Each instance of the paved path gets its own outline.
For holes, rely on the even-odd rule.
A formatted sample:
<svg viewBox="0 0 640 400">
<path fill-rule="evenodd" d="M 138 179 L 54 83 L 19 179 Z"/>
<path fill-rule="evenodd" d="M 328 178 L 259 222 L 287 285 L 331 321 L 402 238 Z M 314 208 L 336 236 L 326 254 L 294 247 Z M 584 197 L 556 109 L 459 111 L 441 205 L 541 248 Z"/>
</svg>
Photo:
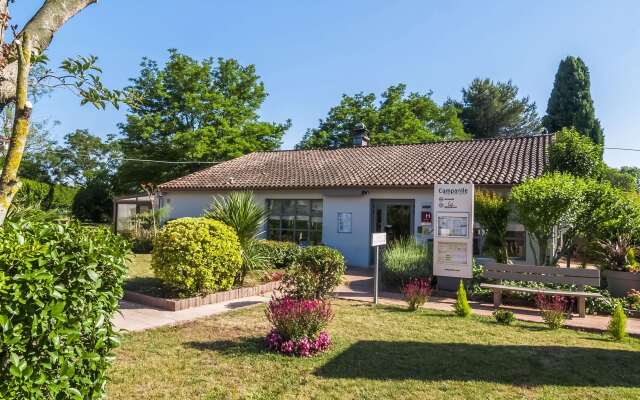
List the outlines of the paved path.
<svg viewBox="0 0 640 400">
<path fill-rule="evenodd" d="M 188 309 L 174 312 L 162 310 L 126 301 L 120 301 L 120 313 L 114 317 L 113 322 L 116 329 L 123 331 L 138 331 L 182 323 L 244 307 L 268 302 L 270 298 L 268 294 L 264 296 L 256 296 Z M 336 289 L 335 296 L 345 299 L 373 302 L 373 280 L 367 271 L 357 271 L 351 270 L 346 274 L 345 284 Z M 590 315 L 584 318 L 575 317 L 566 321 L 566 325 L 571 328 L 593 331 L 605 331 L 609 320 L 609 316 L 596 316 Z M 529 307 L 504 306 L 512 311 L 519 320 L 535 322 L 543 322 L 537 310 Z M 452 311 L 455 299 L 442 297 L 433 297 L 424 306 L 425 308 L 444 311 Z M 380 303 L 385 304 L 406 306 L 401 294 L 393 292 L 380 292 Z M 491 316 L 493 309 L 493 304 L 470 301 L 471 306 L 476 314 L 486 316 Z M 627 328 L 628 333 L 635 336 L 640 336 L 640 319 L 629 318 Z"/>
<path fill-rule="evenodd" d="M 125 301 L 120 301 L 120 312 L 116 314 L 112 321 L 116 330 L 123 331 L 140 331 L 170 325 L 174 325 L 225 312 L 236 309 L 262 303 L 269 301 L 270 297 L 260 296 L 255 296 L 234 300 L 172 312 L 174 311 L 161 310 L 147 306 Z"/>
<path fill-rule="evenodd" d="M 336 290 L 335 296 L 346 299 L 373 302 L 373 278 L 365 271 L 359 271 L 349 270 L 345 277 L 345 283 Z M 606 330 L 610 317 L 589 315 L 584 318 L 574 317 L 566 321 L 566 326 L 576 329 L 601 332 Z M 518 320 L 537 322 L 543 322 L 538 310 L 528 307 L 508 306 L 503 307 L 513 311 Z M 441 297 L 433 297 L 424 306 L 425 308 L 444 311 L 452 311 L 456 299 Z M 387 304 L 406 306 L 400 293 L 390 292 L 380 292 L 379 297 L 380 303 Z M 476 315 L 491 316 L 494 309 L 492 303 L 469 301 Z M 630 335 L 640 336 L 640 319 L 634 318 L 628 318 L 627 331 Z"/>
</svg>

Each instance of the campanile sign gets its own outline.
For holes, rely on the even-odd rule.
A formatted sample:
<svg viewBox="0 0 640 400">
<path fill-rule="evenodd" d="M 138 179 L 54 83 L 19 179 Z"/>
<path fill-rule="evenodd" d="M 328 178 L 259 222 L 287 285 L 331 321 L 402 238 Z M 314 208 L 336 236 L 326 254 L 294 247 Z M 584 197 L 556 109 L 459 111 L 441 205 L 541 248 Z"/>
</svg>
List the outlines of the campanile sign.
<svg viewBox="0 0 640 400">
<path fill-rule="evenodd" d="M 474 212 L 474 184 L 435 184 L 434 191 L 435 230 L 434 235 L 434 275 L 443 277 L 466 278 L 472 278 L 473 234 Z"/>
</svg>

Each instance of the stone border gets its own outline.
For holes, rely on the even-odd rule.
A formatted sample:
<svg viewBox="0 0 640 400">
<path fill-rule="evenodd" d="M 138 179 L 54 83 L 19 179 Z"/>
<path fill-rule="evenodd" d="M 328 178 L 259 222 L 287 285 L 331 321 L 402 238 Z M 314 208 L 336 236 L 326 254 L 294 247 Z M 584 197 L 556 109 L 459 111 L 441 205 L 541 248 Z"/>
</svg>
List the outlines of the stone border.
<svg viewBox="0 0 640 400">
<path fill-rule="evenodd" d="M 170 311 L 178 311 L 201 306 L 249 297 L 261 295 L 274 291 L 280 286 L 281 281 L 275 281 L 256 286 L 239 288 L 227 291 L 214 293 L 203 296 L 180 299 L 168 299 L 151 296 L 136 292 L 125 290 L 123 299 L 129 301 Z"/>
</svg>

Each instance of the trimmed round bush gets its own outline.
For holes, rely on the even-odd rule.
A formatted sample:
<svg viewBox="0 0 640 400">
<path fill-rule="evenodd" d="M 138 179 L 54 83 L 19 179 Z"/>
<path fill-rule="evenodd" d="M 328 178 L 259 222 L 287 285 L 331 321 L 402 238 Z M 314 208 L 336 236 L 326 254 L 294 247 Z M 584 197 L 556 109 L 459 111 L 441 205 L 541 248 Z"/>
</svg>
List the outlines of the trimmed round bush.
<svg viewBox="0 0 640 400">
<path fill-rule="evenodd" d="M 62 223 L 34 221 L 5 222 L 0 231 L 0 399 L 103 399 L 113 349 L 118 343 L 111 321 L 123 292 L 122 286 L 127 273 L 126 262 L 128 243 L 105 228 L 83 227 L 78 222 Z"/>
<path fill-rule="evenodd" d="M 267 261 L 271 267 L 279 269 L 286 269 L 292 266 L 295 262 L 301 251 L 301 247 L 297 244 L 292 242 L 267 240 L 259 240 L 255 242 L 257 250 Z"/>
<path fill-rule="evenodd" d="M 330 295 L 335 287 L 340 284 L 346 269 L 345 259 L 339 251 L 325 246 L 311 246 L 302 249 L 294 266 L 287 271 L 283 279 L 286 294 L 297 299 L 322 299 Z"/>
<path fill-rule="evenodd" d="M 242 264 L 240 243 L 234 230 L 221 222 L 205 218 L 182 218 L 170 222 L 158 233 L 154 241 L 152 255 L 152 268 L 156 276 L 161 279 L 181 297 L 199 295 L 226 290 L 231 288 Z"/>
</svg>

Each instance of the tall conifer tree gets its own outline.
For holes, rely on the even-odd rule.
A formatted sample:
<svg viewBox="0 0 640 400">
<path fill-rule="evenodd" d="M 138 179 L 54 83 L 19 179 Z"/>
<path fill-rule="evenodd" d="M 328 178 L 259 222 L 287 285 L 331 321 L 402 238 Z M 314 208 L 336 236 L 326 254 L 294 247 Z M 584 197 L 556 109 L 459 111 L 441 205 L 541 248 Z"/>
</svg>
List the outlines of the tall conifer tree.
<svg viewBox="0 0 640 400">
<path fill-rule="evenodd" d="M 560 62 L 555 78 L 554 86 L 548 102 L 547 113 L 543 120 L 543 124 L 549 132 L 559 131 L 563 128 L 569 128 L 573 127 L 582 134 L 591 138 L 594 143 L 604 145 L 604 135 L 599 121 L 596 117 L 593 102 L 590 91 L 590 78 L 589 71 L 582 59 L 578 57 L 569 56 Z"/>
</svg>

